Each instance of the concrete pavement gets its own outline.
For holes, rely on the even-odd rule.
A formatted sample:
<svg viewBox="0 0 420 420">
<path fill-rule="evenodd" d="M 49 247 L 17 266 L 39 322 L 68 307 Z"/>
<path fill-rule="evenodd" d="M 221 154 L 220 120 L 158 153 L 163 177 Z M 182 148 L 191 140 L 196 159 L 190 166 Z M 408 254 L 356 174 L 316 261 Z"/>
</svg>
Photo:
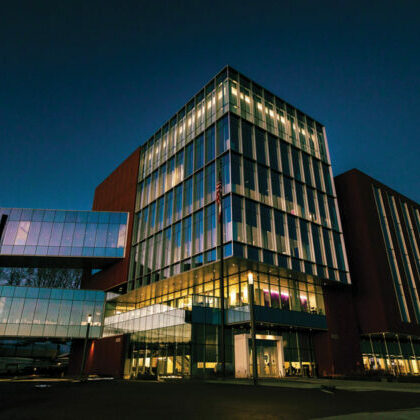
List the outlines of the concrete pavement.
<svg viewBox="0 0 420 420">
<path fill-rule="evenodd" d="M 336 379 L 297 378 L 286 378 L 282 379 L 260 379 L 257 383 L 261 386 L 293 388 L 305 389 L 334 388 L 338 390 L 353 391 L 361 392 L 366 391 L 384 391 L 401 392 L 420 393 L 420 383 L 393 382 L 371 381 L 342 380 Z M 252 381 L 245 379 L 228 379 L 223 381 L 219 380 L 209 380 L 208 383 L 220 383 L 244 385 L 252 385 Z"/>
</svg>

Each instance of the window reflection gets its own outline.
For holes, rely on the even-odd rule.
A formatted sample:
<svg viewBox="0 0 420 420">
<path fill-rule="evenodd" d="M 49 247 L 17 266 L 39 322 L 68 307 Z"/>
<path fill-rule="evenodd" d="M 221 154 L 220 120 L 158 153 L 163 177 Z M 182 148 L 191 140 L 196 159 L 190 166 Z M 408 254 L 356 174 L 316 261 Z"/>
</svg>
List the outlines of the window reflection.
<svg viewBox="0 0 420 420">
<path fill-rule="evenodd" d="M 117 256 L 121 251 L 111 252 L 105 248 L 121 249 L 125 248 L 127 213 L 95 212 L 57 211 L 24 209 L 0 209 L 0 214 L 14 214 L 14 218 L 20 217 L 27 220 L 11 220 L 8 216 L 0 250 L 1 254 L 26 255 L 74 256 L 93 255 L 104 257 L 109 256 Z"/>
</svg>

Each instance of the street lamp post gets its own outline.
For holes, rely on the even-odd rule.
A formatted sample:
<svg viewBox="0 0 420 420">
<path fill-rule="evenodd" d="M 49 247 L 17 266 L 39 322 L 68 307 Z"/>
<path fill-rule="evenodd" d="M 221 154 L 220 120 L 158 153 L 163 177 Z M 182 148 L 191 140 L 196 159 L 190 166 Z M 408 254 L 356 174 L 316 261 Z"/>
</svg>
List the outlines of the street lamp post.
<svg viewBox="0 0 420 420">
<path fill-rule="evenodd" d="M 253 384 L 257 386 L 258 380 L 258 368 L 257 364 L 256 345 L 255 319 L 254 308 L 254 281 L 253 274 L 250 272 L 248 275 L 248 291 L 250 308 L 251 340 L 252 351 L 253 369 Z"/>
<path fill-rule="evenodd" d="M 85 337 L 83 350 L 81 367 L 80 376 L 80 378 L 78 379 L 82 380 L 84 375 L 86 360 L 87 345 L 89 336 L 90 327 L 92 320 L 92 316 L 90 313 L 87 318 L 87 324 L 86 335 Z"/>
</svg>

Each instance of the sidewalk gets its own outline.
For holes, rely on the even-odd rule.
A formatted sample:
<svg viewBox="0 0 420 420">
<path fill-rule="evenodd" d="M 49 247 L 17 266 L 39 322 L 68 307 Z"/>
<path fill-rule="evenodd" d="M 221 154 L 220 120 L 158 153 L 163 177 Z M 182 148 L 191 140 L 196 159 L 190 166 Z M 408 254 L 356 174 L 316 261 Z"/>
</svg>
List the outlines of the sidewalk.
<svg viewBox="0 0 420 420">
<path fill-rule="evenodd" d="M 260 379 L 257 384 L 261 386 L 280 387 L 290 388 L 311 389 L 325 387 L 332 388 L 332 387 L 338 390 L 355 391 L 384 391 L 401 392 L 420 393 L 420 383 L 414 383 L 385 382 L 375 381 L 362 381 L 350 380 L 328 379 L 302 378 L 281 378 L 277 379 Z M 252 381 L 247 379 L 228 379 L 223 381 L 219 380 L 207 380 L 208 383 L 221 383 L 243 385 L 252 385 Z"/>
</svg>

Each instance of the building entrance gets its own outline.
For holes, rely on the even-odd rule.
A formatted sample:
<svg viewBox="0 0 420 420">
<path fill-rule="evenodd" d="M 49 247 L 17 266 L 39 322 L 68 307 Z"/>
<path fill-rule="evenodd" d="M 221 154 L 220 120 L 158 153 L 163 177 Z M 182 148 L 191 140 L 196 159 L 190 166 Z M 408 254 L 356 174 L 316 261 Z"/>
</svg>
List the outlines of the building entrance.
<svg viewBox="0 0 420 420">
<path fill-rule="evenodd" d="M 256 348 L 258 369 L 258 377 L 279 377 L 278 366 L 278 360 L 277 341 L 262 340 L 258 340 L 256 344 Z"/>
<path fill-rule="evenodd" d="M 281 336 L 265 335 L 256 335 L 256 350 L 258 374 L 259 377 L 281 377 L 285 376 L 284 363 L 284 359 L 283 340 Z M 235 366 L 235 377 L 248 378 L 252 376 L 253 367 L 252 363 L 252 349 L 251 339 L 249 334 L 239 334 L 235 335 L 234 344 Z"/>
</svg>

